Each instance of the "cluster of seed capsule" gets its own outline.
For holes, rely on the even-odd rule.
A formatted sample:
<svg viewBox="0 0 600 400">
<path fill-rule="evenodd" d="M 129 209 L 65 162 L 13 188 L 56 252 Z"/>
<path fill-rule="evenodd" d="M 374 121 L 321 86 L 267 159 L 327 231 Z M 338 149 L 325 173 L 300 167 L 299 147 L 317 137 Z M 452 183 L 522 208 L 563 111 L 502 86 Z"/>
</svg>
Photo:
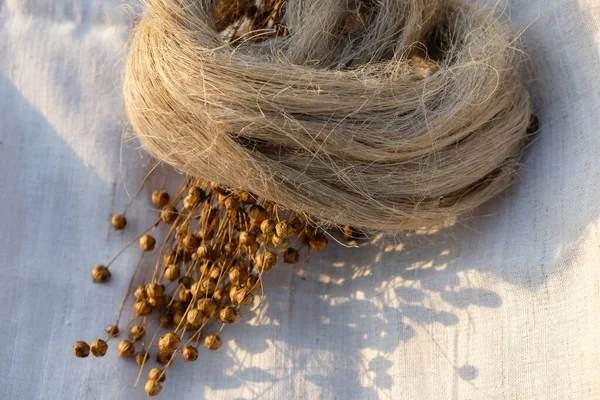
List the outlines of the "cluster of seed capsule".
<svg viewBox="0 0 600 400">
<path fill-rule="evenodd" d="M 329 244 L 326 234 L 300 214 L 281 211 L 277 205 L 247 192 L 236 192 L 188 177 L 172 198 L 164 189 L 152 192 L 152 202 L 157 208 L 157 221 L 129 244 L 138 243 L 141 251 L 140 262 L 133 273 L 132 282 L 125 295 L 116 323 L 106 328 L 107 340 L 97 339 L 89 344 L 80 340 L 74 345 L 73 352 L 78 357 L 96 356 L 101 357 L 106 354 L 109 341 L 120 336 L 119 322 L 124 306 L 132 291 L 134 300 L 132 318 L 126 326 L 128 338 L 120 341 L 117 346 L 118 355 L 125 358 L 132 357 L 141 368 L 150 363 L 151 352 L 155 352 L 155 360 L 164 367 L 149 370 L 145 391 L 150 396 L 157 395 L 162 389 L 166 370 L 179 353 L 185 361 L 192 362 L 199 358 L 198 347 L 201 342 L 207 350 L 218 350 L 222 344 L 221 333 L 226 325 L 238 322 L 244 312 L 250 311 L 253 304 L 259 305 L 263 294 L 262 275 L 281 261 L 290 264 L 298 263 L 302 249 L 322 250 Z M 105 265 L 96 265 L 92 270 L 93 282 L 104 283 L 111 279 L 111 265 L 117 257 Z M 127 222 L 125 215 L 117 214 L 112 217 L 111 223 L 115 230 L 125 229 Z M 146 282 L 134 288 L 133 281 L 136 273 L 147 276 Z M 156 332 L 152 338 L 148 331 L 154 326 Z"/>
<path fill-rule="evenodd" d="M 215 10 L 215 27 L 224 37 L 228 42 L 235 42 L 239 40 L 255 42 L 259 42 L 281 36 L 286 36 L 288 33 L 287 29 L 283 23 L 287 2 L 286 0 L 217 0 Z M 254 35 L 250 32 L 259 32 L 260 34 Z"/>
</svg>

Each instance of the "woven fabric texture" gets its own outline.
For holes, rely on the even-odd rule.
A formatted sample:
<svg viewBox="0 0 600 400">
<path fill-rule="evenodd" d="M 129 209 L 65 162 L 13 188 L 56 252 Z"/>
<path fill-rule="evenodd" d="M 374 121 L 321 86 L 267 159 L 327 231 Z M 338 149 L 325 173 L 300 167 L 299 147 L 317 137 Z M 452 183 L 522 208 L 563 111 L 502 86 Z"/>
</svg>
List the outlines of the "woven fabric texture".
<svg viewBox="0 0 600 400">
<path fill-rule="evenodd" d="M 348 250 L 332 243 L 326 252 L 294 267 L 280 265 L 265 278 L 267 298 L 257 315 L 223 331 L 224 347 L 217 353 L 203 351 L 195 364 L 174 363 L 163 390 L 163 399 L 564 399 L 583 400 L 600 398 L 600 135 L 600 3 L 596 0 L 515 0 L 506 5 L 531 61 L 530 89 L 542 131 L 526 153 L 520 179 L 504 197 L 482 208 L 475 217 L 442 232 L 382 239 L 372 246 Z M 133 363 L 117 359 L 114 344 L 103 359 L 75 359 L 70 348 L 76 340 L 94 340 L 113 319 L 138 256 L 135 250 L 126 252 L 107 287 L 91 283 L 91 266 L 107 260 L 155 217 L 148 212 L 150 190 L 162 186 L 169 169 L 156 171 L 128 214 L 130 224 L 125 232 L 113 233 L 108 223 L 110 214 L 121 210 L 152 164 L 130 143 L 125 143 L 120 161 L 123 115 L 119 89 L 130 26 L 126 5 L 118 0 L 0 0 L 0 271 L 0 397 L 10 399 L 146 399 L 142 387 L 133 387 L 139 369 Z"/>
</svg>

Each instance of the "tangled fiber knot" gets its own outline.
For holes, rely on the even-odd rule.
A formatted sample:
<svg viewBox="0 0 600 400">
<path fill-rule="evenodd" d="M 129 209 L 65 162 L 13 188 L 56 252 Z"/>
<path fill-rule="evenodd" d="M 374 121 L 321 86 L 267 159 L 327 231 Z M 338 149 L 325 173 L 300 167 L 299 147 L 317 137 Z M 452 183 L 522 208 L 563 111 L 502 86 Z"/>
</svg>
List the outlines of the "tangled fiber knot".
<svg viewBox="0 0 600 400">
<path fill-rule="evenodd" d="M 251 191 L 322 223 L 388 231 L 443 225 L 500 193 L 513 180 L 523 146 L 530 114 L 529 98 L 517 70 L 523 58 L 508 27 L 487 12 L 458 0 L 291 0 L 277 3 L 275 12 L 280 18 L 258 26 L 246 14 L 261 12 L 253 4 L 233 29 L 218 0 L 146 0 L 146 11 L 136 27 L 126 66 L 124 96 L 127 113 L 138 137 L 151 154 L 181 171 L 233 188 Z"/>
</svg>

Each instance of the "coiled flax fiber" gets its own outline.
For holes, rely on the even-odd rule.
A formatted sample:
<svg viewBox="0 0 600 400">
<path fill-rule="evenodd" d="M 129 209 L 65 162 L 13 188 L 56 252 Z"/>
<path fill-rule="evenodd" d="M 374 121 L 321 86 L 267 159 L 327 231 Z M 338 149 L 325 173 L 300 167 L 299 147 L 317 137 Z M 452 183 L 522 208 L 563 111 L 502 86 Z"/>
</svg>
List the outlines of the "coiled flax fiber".
<svg viewBox="0 0 600 400">
<path fill-rule="evenodd" d="M 522 57 L 508 28 L 489 13 L 460 1 L 430 0 L 389 0 L 369 1 L 319 0 L 287 1 L 282 21 L 287 35 L 273 35 L 273 28 L 249 32 L 236 42 L 228 41 L 218 25 L 214 1 L 172 0 L 148 0 L 145 13 L 136 27 L 126 66 L 124 94 L 128 116 L 143 145 L 160 160 L 190 174 L 238 189 L 245 189 L 325 223 L 388 231 L 442 225 L 499 194 L 513 180 L 530 115 L 529 98 L 517 71 Z"/>
</svg>

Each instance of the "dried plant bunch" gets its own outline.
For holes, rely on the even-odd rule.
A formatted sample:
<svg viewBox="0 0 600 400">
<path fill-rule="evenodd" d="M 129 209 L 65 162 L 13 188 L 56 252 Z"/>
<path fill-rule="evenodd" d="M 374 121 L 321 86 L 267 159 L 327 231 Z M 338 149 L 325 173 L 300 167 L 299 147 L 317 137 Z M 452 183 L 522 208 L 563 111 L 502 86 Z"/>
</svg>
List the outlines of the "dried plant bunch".
<svg viewBox="0 0 600 400">
<path fill-rule="evenodd" d="M 493 14 L 459 0 L 298 0 L 261 2 L 199 0 L 145 0 L 146 10 L 135 30 L 127 62 L 123 92 L 128 116 L 142 144 L 153 156 L 193 176 L 205 178 L 227 187 L 242 188 L 291 210 L 310 215 L 323 223 L 375 230 L 411 229 L 448 223 L 502 192 L 514 180 L 530 117 L 530 101 L 517 70 L 524 58 L 507 25 L 494 18 Z M 277 236 L 279 245 L 285 246 L 285 238 Z"/>
<path fill-rule="evenodd" d="M 276 204 L 249 192 L 237 192 L 195 178 L 185 177 L 180 187 L 172 197 L 165 190 L 154 190 L 149 211 L 157 214 L 156 222 L 131 240 L 128 245 L 105 265 L 99 264 L 92 268 L 92 283 L 106 283 L 114 270 L 113 264 L 128 246 L 138 247 L 140 260 L 134 271 L 120 307 L 116 322 L 105 328 L 106 340 L 96 339 L 89 345 L 81 340 L 72 347 L 76 357 L 85 358 L 91 353 L 96 357 L 103 357 L 107 352 L 110 340 L 119 337 L 122 329 L 126 332 L 115 347 L 118 357 L 132 358 L 141 369 L 150 369 L 144 391 L 151 396 L 159 395 L 166 377 L 165 372 L 178 357 L 189 363 L 203 357 L 198 348 L 213 352 L 223 346 L 222 333 L 227 325 L 239 322 L 244 315 L 260 306 L 264 291 L 262 275 L 274 268 L 278 261 L 295 265 L 308 250 L 321 250 L 327 246 L 328 239 L 324 232 L 300 214 L 283 210 Z M 119 327 L 126 304 L 132 304 L 131 320 L 124 326 Z M 173 212 L 173 217 L 163 218 L 165 207 Z M 136 280 L 137 273 L 145 278 Z M 157 362 L 163 369 L 155 368 Z"/>
</svg>

